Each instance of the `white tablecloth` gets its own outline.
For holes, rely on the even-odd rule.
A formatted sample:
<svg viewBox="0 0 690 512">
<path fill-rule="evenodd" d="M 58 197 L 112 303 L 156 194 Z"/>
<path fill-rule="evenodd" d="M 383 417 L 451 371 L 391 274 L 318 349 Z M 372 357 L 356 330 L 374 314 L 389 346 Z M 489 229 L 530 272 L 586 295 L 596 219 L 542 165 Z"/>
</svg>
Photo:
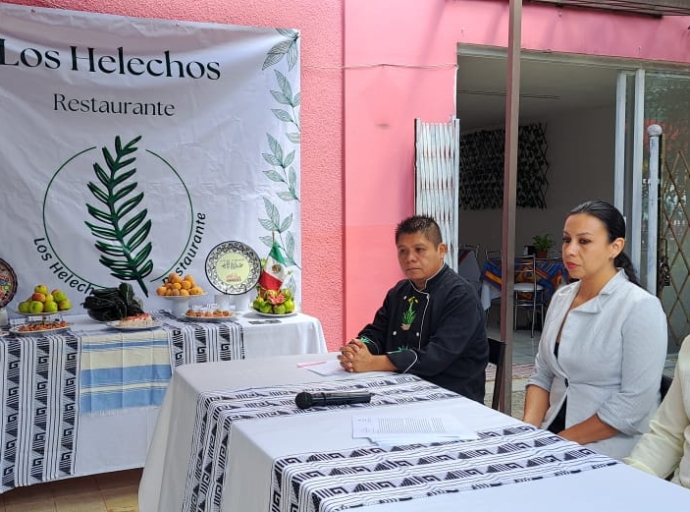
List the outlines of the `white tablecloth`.
<svg viewBox="0 0 690 512">
<path fill-rule="evenodd" d="M 323 359 L 324 356 L 310 355 L 208 364 L 202 369 L 197 366 L 180 367 L 173 377 L 162 407 L 139 490 L 139 507 L 142 512 L 185 511 L 183 505 L 193 441 L 198 396 L 204 391 L 237 390 L 281 384 L 304 383 L 304 387 L 318 388 L 319 383 L 336 379 L 352 379 L 352 374 L 343 373 L 337 376 L 322 377 L 297 366 L 298 362 Z M 364 507 L 368 510 L 384 511 L 471 510 L 509 510 L 540 511 L 625 510 L 629 511 L 668 510 L 685 510 L 690 502 L 690 491 L 617 463 L 612 466 L 574 474 L 412 500 Z M 271 470 L 274 459 L 295 454 L 339 451 L 362 446 L 362 440 L 351 438 L 351 416 L 364 410 L 353 408 L 341 408 L 327 413 L 290 415 L 233 422 L 224 456 L 228 457 L 229 465 L 219 471 L 224 472 L 225 487 L 220 490 L 222 511 L 269 512 L 271 508 Z M 413 413 L 428 416 L 450 412 L 471 429 L 484 431 L 499 427 L 523 425 L 516 420 L 464 398 L 458 397 L 438 401 L 386 406 L 386 412 L 398 411 L 406 415 Z M 544 447 L 544 455 L 549 456 L 549 448 Z"/>
<path fill-rule="evenodd" d="M 80 417 L 80 434 L 78 438 L 77 456 L 75 464 L 75 474 L 79 476 L 143 467 L 149 445 L 152 439 L 159 411 L 158 406 L 145 408 L 123 409 L 107 414 L 92 414 Z M 238 320 L 243 327 L 245 359 L 252 359 L 294 354 L 315 354 L 327 352 L 325 340 L 320 322 L 314 317 L 302 314 L 280 319 L 280 323 L 249 323 L 267 319 L 250 312 L 241 314 Z M 200 365 L 188 365 L 198 367 L 202 373 L 206 372 L 203 367 L 214 363 L 204 363 Z"/>
<path fill-rule="evenodd" d="M 10 393 L 24 404 L 18 414 L 19 422 L 40 423 L 40 418 L 32 419 L 38 414 L 45 414 L 47 424 L 58 432 L 69 403 L 52 399 L 46 408 L 31 399 L 38 391 L 32 390 L 43 381 L 39 364 L 47 365 L 55 375 L 55 383 L 65 381 L 66 390 L 73 394 L 72 400 L 79 404 L 84 364 L 102 368 L 102 360 L 82 354 L 82 339 L 85 346 L 90 339 L 104 347 L 114 364 L 113 369 L 117 370 L 118 354 L 121 354 L 121 365 L 156 364 L 161 368 L 171 360 L 165 346 L 166 336 L 162 329 L 147 331 L 150 335 L 146 340 L 137 341 L 134 333 L 118 333 L 84 315 L 65 316 L 78 336 L 71 336 L 71 355 L 82 365 L 76 368 L 78 377 L 70 387 L 67 377 L 61 378 L 57 357 L 64 358 L 63 352 L 53 349 L 44 357 L 40 355 L 48 348 L 37 351 L 39 337 L 26 337 L 12 341 L 13 355 L 7 353 L 10 337 L 0 338 L 0 363 L 15 364 L 14 377 L 4 374 L 0 386 L 5 401 Z M 74 443 L 72 476 L 81 476 L 142 467 L 154 430 L 159 409 L 157 405 L 133 407 L 122 401 L 116 409 L 98 409 L 94 412 L 78 415 L 74 424 Z M 280 319 L 278 323 L 265 323 L 266 319 L 253 313 L 244 313 L 237 320 L 242 327 L 244 359 L 261 358 L 277 355 L 326 352 L 326 344 L 320 322 L 316 318 L 301 314 Z M 41 462 L 42 458 L 31 450 L 31 441 L 22 439 L 22 432 L 12 434 L 10 409 L 7 418 L 0 425 L 8 430 L 2 434 L 2 443 L 15 443 L 10 437 L 17 437 L 16 460 L 11 466 L 25 467 L 29 460 Z M 170 371 L 169 366 L 164 380 L 151 383 L 153 392 L 166 386 Z M 127 389 L 124 371 L 123 382 L 112 389 Z M 27 483 L 19 479 L 15 485 L 38 483 L 40 479 Z M 2 452 L 3 457 L 15 449 L 10 446 Z M 127 346 L 127 352 L 118 349 L 124 342 Z M 57 478 L 43 475 L 43 481 Z M 51 398 L 57 392 L 49 389 Z M 139 380 L 136 385 L 142 386 L 146 384 Z M 144 362 L 132 364 L 131 359 Z M 38 379 L 35 385 L 31 379 Z"/>
</svg>

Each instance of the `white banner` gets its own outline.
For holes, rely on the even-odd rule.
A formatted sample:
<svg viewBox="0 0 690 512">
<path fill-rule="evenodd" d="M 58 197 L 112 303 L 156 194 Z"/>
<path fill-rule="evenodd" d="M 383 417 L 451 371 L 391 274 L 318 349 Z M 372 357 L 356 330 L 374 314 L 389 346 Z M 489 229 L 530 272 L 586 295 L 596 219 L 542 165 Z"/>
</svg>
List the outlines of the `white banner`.
<svg viewBox="0 0 690 512">
<path fill-rule="evenodd" d="M 14 268 L 20 286 L 9 311 L 28 297 L 39 282 L 66 291 L 76 309 L 91 289 L 129 282 L 148 310 L 171 306 L 156 296 L 156 289 L 170 272 L 193 275 L 211 299 L 216 290 L 206 281 L 205 260 L 215 246 L 229 240 L 250 245 L 262 259 L 268 255 L 273 235 L 284 253 L 290 274 L 287 284 L 299 294 L 300 272 L 299 144 L 300 140 L 299 36 L 298 31 L 133 18 L 0 4 L 0 140 L 0 205 L 0 256 Z"/>
</svg>

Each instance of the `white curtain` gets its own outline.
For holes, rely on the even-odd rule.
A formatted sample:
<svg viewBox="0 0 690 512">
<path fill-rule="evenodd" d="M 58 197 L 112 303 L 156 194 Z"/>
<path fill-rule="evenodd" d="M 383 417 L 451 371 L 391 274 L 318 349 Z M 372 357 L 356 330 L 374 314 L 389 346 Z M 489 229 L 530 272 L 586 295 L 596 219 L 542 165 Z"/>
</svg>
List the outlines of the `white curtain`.
<svg viewBox="0 0 690 512">
<path fill-rule="evenodd" d="M 419 119 L 415 119 L 415 213 L 432 216 L 440 226 L 443 238 L 448 246 L 446 261 L 451 268 L 457 271 L 458 263 L 459 166 L 460 148 L 460 121 L 454 118 L 447 123 L 425 123 Z"/>
</svg>

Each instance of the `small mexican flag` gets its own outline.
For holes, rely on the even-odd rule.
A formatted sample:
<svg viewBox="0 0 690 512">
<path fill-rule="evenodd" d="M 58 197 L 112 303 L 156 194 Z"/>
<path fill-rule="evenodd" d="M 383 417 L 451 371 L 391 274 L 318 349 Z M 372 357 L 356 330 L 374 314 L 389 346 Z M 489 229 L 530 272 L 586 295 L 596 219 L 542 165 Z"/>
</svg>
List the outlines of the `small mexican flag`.
<svg viewBox="0 0 690 512">
<path fill-rule="evenodd" d="M 269 290 L 279 290 L 287 275 L 284 259 L 277 243 L 274 241 L 270 252 L 267 258 L 259 279 L 259 285 L 263 288 Z"/>
</svg>

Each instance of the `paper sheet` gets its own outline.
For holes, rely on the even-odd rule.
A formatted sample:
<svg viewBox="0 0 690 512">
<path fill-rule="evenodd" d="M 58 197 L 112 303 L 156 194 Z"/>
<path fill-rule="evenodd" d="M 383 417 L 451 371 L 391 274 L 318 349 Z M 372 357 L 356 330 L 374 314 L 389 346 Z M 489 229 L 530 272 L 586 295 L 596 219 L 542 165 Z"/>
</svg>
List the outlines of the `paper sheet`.
<svg viewBox="0 0 690 512">
<path fill-rule="evenodd" d="M 337 360 L 321 361 L 313 361 L 302 363 L 298 363 L 297 367 L 303 368 L 323 376 L 336 375 L 347 372 L 340 366 L 340 362 Z"/>
<path fill-rule="evenodd" d="M 426 443 L 456 440 L 478 439 L 476 432 L 466 427 L 456 418 L 450 415 L 421 416 L 354 415 L 352 419 L 352 438 L 367 438 L 380 446 L 388 446 L 418 443 Z"/>
</svg>

